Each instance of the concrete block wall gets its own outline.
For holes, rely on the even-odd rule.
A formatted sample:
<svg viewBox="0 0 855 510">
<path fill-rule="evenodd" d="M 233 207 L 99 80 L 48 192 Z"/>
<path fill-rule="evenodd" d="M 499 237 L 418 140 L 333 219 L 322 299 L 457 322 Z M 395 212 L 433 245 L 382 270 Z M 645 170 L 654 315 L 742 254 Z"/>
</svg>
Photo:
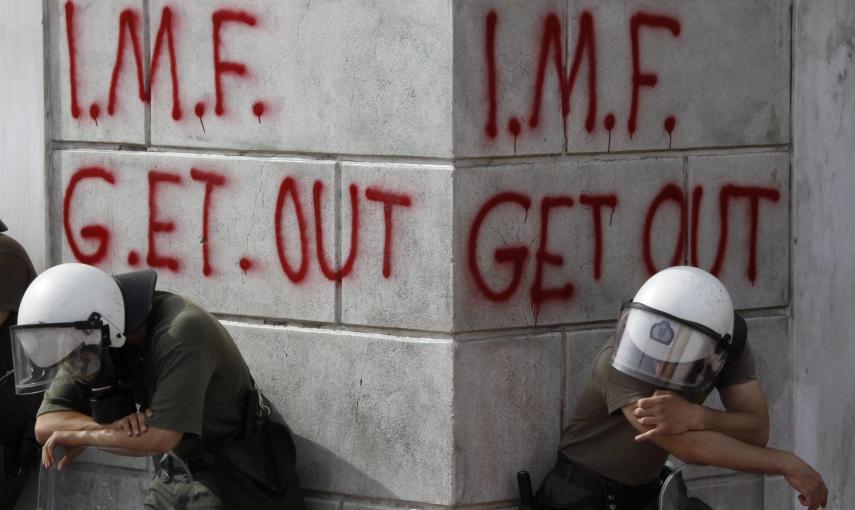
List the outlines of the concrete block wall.
<svg viewBox="0 0 855 510">
<path fill-rule="evenodd" d="M 50 141 L 53 259 L 91 263 L 115 273 L 149 266 L 159 270 L 159 287 L 187 295 L 223 318 L 256 377 L 294 429 L 300 455 L 298 467 L 312 509 L 513 508 L 517 496 L 514 473 L 527 468 L 538 482 L 552 465 L 559 437 L 594 353 L 609 335 L 620 306 L 651 273 L 673 264 L 696 264 L 720 275 L 751 322 L 752 340 L 774 415 L 774 445 L 787 448 L 792 441 L 788 313 L 790 296 L 790 13 L 785 0 L 654 2 L 543 0 L 528 2 L 465 0 L 276 2 L 257 0 L 191 2 L 50 0 L 47 21 Z M 747 501 L 789 501 L 779 482 L 717 471 L 692 477 L 700 491 L 733 485 Z"/>
</svg>

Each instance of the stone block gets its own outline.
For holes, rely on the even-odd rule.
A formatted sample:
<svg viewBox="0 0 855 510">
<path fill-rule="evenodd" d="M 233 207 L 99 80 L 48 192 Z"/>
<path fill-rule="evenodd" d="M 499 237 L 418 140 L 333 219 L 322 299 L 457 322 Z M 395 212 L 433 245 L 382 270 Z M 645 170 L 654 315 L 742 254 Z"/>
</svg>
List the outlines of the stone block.
<svg viewBox="0 0 855 510">
<path fill-rule="evenodd" d="M 355 500 L 346 500 L 343 506 L 343 510 L 418 510 L 423 507 L 416 505 L 400 503 L 398 504 L 392 503 L 379 503 Z"/>
<path fill-rule="evenodd" d="M 186 295 L 212 312 L 327 322 L 335 321 L 335 282 L 325 277 L 317 266 L 316 227 L 322 225 L 324 243 L 330 252 L 336 251 L 332 199 L 314 211 L 311 188 L 318 183 L 334 190 L 335 165 L 331 162 L 157 153 L 145 153 L 73 150 L 57 152 L 56 165 L 61 170 L 64 216 L 57 232 L 63 231 L 62 260 L 94 264 L 109 272 L 118 273 L 149 267 L 159 270 L 158 288 Z"/>
<path fill-rule="evenodd" d="M 569 424 L 577 400 L 582 388 L 589 380 L 594 359 L 604 343 L 608 340 L 613 333 L 613 329 L 601 329 L 597 330 L 571 331 L 565 333 L 564 369 L 563 379 L 564 389 L 562 422 L 561 431 Z"/>
<path fill-rule="evenodd" d="M 445 505 L 452 504 L 453 470 L 453 346 L 452 342 L 311 329 L 225 324 L 236 340 L 258 384 L 283 415 L 294 433 L 298 456 L 297 470 L 305 489 L 388 500 L 416 501 Z"/>
<path fill-rule="evenodd" d="M 454 148 L 456 157 L 470 157 L 488 155 L 559 154 L 564 150 L 564 130 L 561 112 L 560 82 L 557 74 L 551 70 L 543 77 L 542 115 L 536 128 L 530 128 L 533 94 L 536 87 L 537 65 L 544 19 L 551 15 L 562 21 L 566 16 L 566 3 L 560 0 L 544 0 L 536 2 L 516 2 L 512 0 L 454 1 Z"/>
<path fill-rule="evenodd" d="M 147 70 L 143 34 L 145 12 L 143 0 L 121 0 L 106 2 L 95 0 L 52 0 L 48 2 L 48 13 L 49 83 L 51 131 L 53 138 L 59 140 L 114 142 L 144 144 L 146 140 L 146 104 L 142 99 L 146 93 L 144 82 Z"/>
<path fill-rule="evenodd" d="M 456 345 L 454 367 L 455 505 L 462 505 L 519 498 L 515 473 L 522 470 L 530 471 L 533 484 L 539 483 L 554 463 L 558 445 L 561 414 L 560 394 L 561 390 L 562 339 L 559 333 L 533 336 L 498 338 L 462 342 Z"/>
<path fill-rule="evenodd" d="M 783 144 L 789 141 L 790 16 L 788 4 L 773 0 L 705 2 L 668 0 L 641 6 L 621 0 L 552 2 L 520 3 L 507 0 L 455 2 L 455 149 L 458 156 L 511 155 L 567 151 L 582 153 L 631 150 Z"/>
<path fill-rule="evenodd" d="M 695 480 L 691 480 L 687 482 L 689 496 L 697 497 L 715 509 L 742 510 L 755 510 L 763 508 L 764 492 L 763 477 L 758 475 L 735 475 Z"/>
<path fill-rule="evenodd" d="M 451 166 L 426 165 L 342 163 L 340 193 L 341 241 L 338 268 L 351 259 L 353 215 L 352 190 L 358 194 L 358 250 L 353 255 L 353 275 L 342 281 L 342 323 L 423 330 L 452 331 L 453 269 L 452 237 L 453 175 Z"/>
<path fill-rule="evenodd" d="M 794 510 L 794 501 L 796 494 L 783 477 L 775 476 L 766 476 L 764 482 L 764 510 Z"/>
<path fill-rule="evenodd" d="M 621 303 L 631 298 L 643 282 L 658 269 L 684 262 L 682 229 L 683 163 L 678 157 L 577 162 L 546 162 L 457 170 L 455 197 L 455 237 L 456 269 L 455 328 L 459 331 L 617 319 Z"/>
<path fill-rule="evenodd" d="M 152 143 L 156 145 L 276 150 L 295 152 L 437 156 L 451 156 L 452 38 L 450 2 L 444 0 L 313 2 L 272 2 L 264 0 L 246 0 L 231 9 L 214 0 L 181 3 L 151 0 L 149 41 L 153 60 L 160 55 L 160 67 L 154 81 L 151 120 Z M 167 54 L 154 51 L 167 6 L 172 17 L 180 95 L 180 117 L 176 119 Z M 244 66 L 239 74 L 236 65 Z"/>
<path fill-rule="evenodd" d="M 305 505 L 307 510 L 341 510 L 344 497 L 342 496 L 326 497 L 305 496 L 304 499 Z"/>
<path fill-rule="evenodd" d="M 789 155 L 785 153 L 760 153 L 740 155 L 693 157 L 688 160 L 688 179 L 691 205 L 690 262 L 719 276 L 727 287 L 737 309 L 784 306 L 789 302 L 790 244 Z"/>
<path fill-rule="evenodd" d="M 750 343 L 753 350 L 757 373 L 768 402 L 770 415 L 770 439 L 768 445 L 776 449 L 792 450 L 793 442 L 792 366 L 789 327 L 789 318 L 782 316 L 747 319 Z"/>
</svg>

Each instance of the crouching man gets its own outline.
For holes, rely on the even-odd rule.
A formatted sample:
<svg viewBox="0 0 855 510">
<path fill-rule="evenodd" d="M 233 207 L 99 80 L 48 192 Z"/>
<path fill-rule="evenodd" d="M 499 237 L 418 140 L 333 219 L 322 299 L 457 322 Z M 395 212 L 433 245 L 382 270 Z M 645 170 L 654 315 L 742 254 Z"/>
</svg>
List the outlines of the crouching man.
<svg viewBox="0 0 855 510">
<path fill-rule="evenodd" d="M 725 287 L 713 275 L 694 267 L 672 267 L 652 276 L 623 308 L 613 337 L 605 344 L 595 358 L 590 378 L 580 393 L 571 421 L 562 434 L 557 463 L 537 492 L 539 508 L 577 510 L 656 510 L 661 472 L 670 453 L 688 463 L 709 465 L 747 472 L 782 475 L 798 494 L 800 502 L 811 510 L 827 505 L 827 489 L 820 474 L 794 454 L 766 447 L 769 427 L 766 400 L 756 375 L 744 320 L 734 313 L 731 299 Z M 717 388 L 726 411 L 720 412 L 701 405 L 713 388 Z"/>
<path fill-rule="evenodd" d="M 62 264 L 43 272 L 28 288 L 19 307 L 18 325 L 12 328 L 16 365 L 16 388 L 24 392 L 47 389 L 35 425 L 36 438 L 43 444 L 42 465 L 63 469 L 86 447 L 103 447 L 134 454 L 173 452 L 160 462 L 160 474 L 153 479 L 144 503 L 146 508 L 179 508 L 188 501 L 196 508 L 304 508 L 294 467 L 295 455 L 288 427 L 274 423 L 269 404 L 257 391 L 249 371 L 232 338 L 214 317 L 187 299 L 171 293 L 155 292 L 156 272 L 148 270 L 111 277 L 97 268 L 80 264 Z M 58 458 L 59 447 L 64 447 L 64 456 Z"/>
</svg>

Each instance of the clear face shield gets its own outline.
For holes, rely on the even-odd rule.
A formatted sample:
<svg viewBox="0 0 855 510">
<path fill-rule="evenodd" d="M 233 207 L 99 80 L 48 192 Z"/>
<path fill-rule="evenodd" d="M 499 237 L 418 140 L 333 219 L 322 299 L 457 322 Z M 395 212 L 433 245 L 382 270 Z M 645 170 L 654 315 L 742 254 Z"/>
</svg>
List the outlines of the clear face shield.
<svg viewBox="0 0 855 510">
<path fill-rule="evenodd" d="M 673 316 L 638 303 L 630 302 L 623 306 L 615 335 L 616 341 L 612 356 L 612 367 L 626 374 L 658 386 L 683 391 L 706 391 L 723 367 L 732 340 L 730 334 L 720 334 L 705 326 Z"/>
<path fill-rule="evenodd" d="M 68 323 L 16 325 L 11 328 L 11 333 L 16 394 L 27 394 L 45 391 L 62 370 L 84 384 L 91 382 L 97 375 L 101 367 L 101 350 L 105 335 L 109 335 L 109 327 L 101 321 L 97 314 L 93 314 L 88 320 Z"/>
</svg>

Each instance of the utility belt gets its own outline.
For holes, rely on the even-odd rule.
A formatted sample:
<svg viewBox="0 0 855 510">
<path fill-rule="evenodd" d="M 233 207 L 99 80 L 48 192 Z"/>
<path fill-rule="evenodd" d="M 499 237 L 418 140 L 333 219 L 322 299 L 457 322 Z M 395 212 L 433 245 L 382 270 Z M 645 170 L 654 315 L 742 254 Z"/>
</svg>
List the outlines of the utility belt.
<svg viewBox="0 0 855 510">
<path fill-rule="evenodd" d="M 538 499 L 539 507 L 544 509 L 559 508 L 586 510 L 630 510 L 655 509 L 661 484 L 660 478 L 638 486 L 631 486 L 612 480 L 573 462 L 566 458 L 563 453 L 559 452 L 557 462 L 551 474 L 563 480 L 562 487 L 569 493 L 576 492 L 591 495 L 576 502 L 571 494 L 542 494 L 539 490 Z"/>
</svg>

